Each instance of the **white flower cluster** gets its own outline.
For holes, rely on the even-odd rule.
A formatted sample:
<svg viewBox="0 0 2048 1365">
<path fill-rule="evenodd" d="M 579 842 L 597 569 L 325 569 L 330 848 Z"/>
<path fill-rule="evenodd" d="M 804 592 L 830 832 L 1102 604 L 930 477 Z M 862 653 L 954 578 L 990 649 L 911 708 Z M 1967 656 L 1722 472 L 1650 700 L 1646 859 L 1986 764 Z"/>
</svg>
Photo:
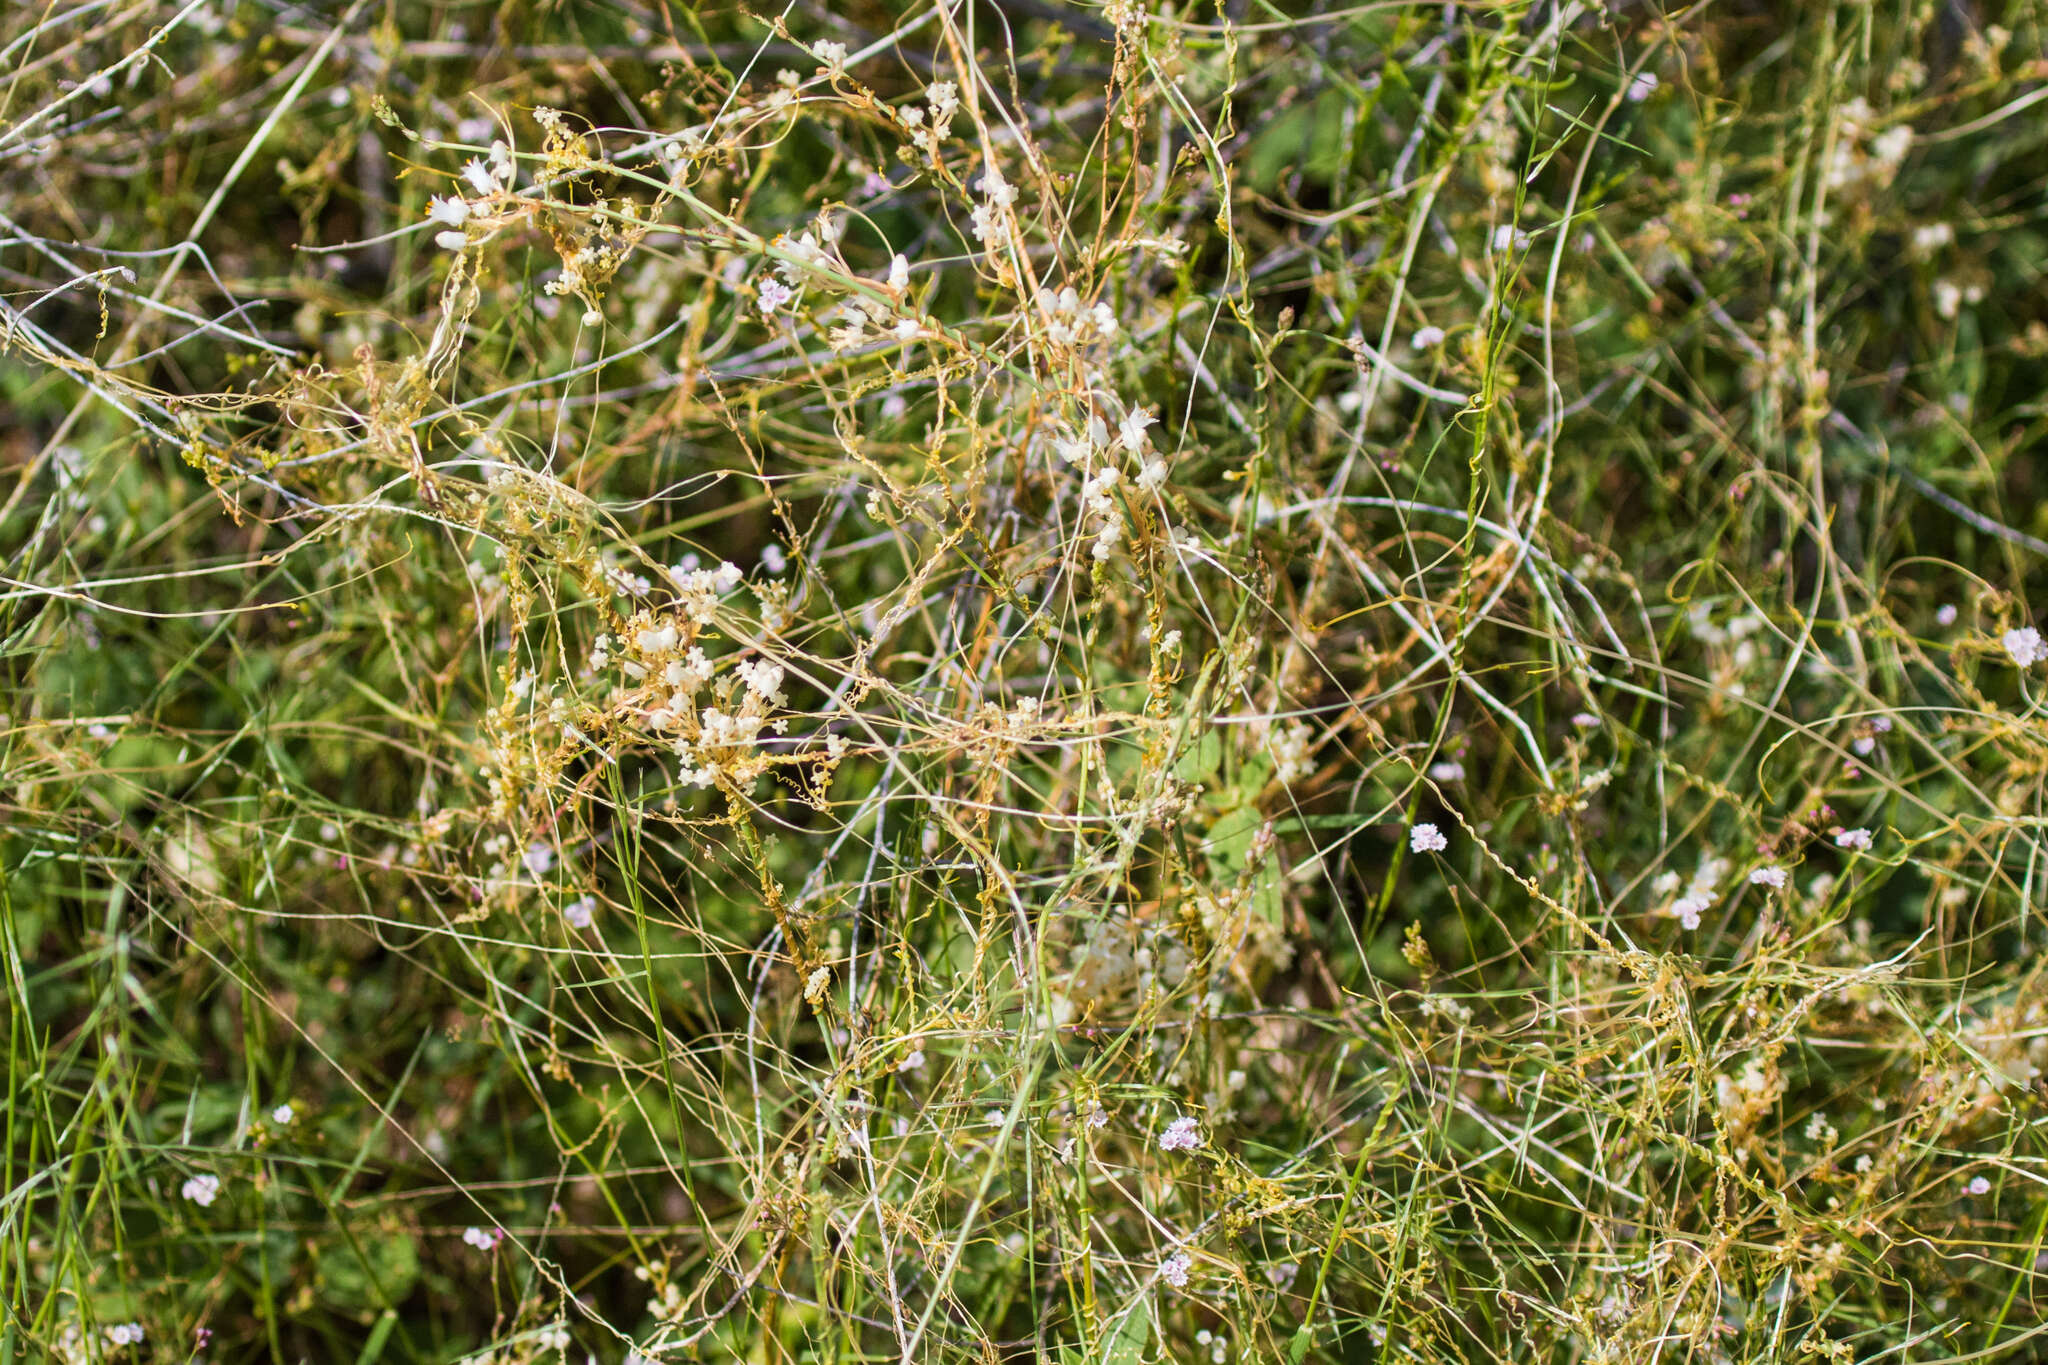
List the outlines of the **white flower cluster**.
<svg viewBox="0 0 2048 1365">
<path fill-rule="evenodd" d="M 1832 191 L 1846 191 L 1864 188 L 1881 189 L 1891 184 L 1915 136 L 1910 125 L 1897 124 L 1876 132 L 1876 115 L 1867 101 L 1857 96 L 1842 106 L 1839 131 L 1827 169 L 1827 184 Z"/>
<path fill-rule="evenodd" d="M 1060 460 L 1089 471 L 1081 491 L 1084 514 L 1096 520 L 1092 557 L 1099 562 L 1109 560 L 1122 540 L 1126 530 L 1123 512 L 1113 493 L 1124 477 L 1122 470 L 1105 459 L 1098 465 L 1098 456 L 1117 451 L 1141 466 L 1133 482 L 1142 491 L 1155 494 L 1165 483 L 1169 470 L 1164 458 L 1145 459 L 1150 449 L 1147 428 L 1158 420 L 1151 411 L 1133 405 L 1119 422 L 1113 445 L 1106 423 L 1099 417 L 1091 417 L 1081 433 L 1065 432 L 1051 437 L 1052 450 Z"/>
<path fill-rule="evenodd" d="M 1189 1116 L 1181 1116 L 1173 1120 L 1160 1135 L 1158 1143 L 1160 1149 L 1167 1152 L 1195 1150 L 1202 1145 L 1203 1139 L 1197 1119 Z"/>
<path fill-rule="evenodd" d="M 1683 894 L 1677 894 L 1681 880 L 1676 872 L 1666 872 L 1654 879 L 1651 885 L 1652 895 L 1667 902 L 1664 913 L 1678 920 L 1684 930 L 1691 931 L 1699 929 L 1703 914 L 1719 900 L 1719 886 L 1729 873 L 1731 865 L 1727 859 L 1710 855 L 1701 860 Z"/>
<path fill-rule="evenodd" d="M 837 327 L 828 334 L 828 341 L 836 351 L 846 351 L 870 340 L 869 328 L 902 341 L 915 339 L 924 329 L 917 317 L 906 312 L 894 311 L 890 303 L 869 298 L 849 298 L 840 305 Z M 900 252 L 893 257 L 883 286 L 899 310 L 906 300 L 909 283 L 909 262 Z"/>
<path fill-rule="evenodd" d="M 436 245 L 448 250 L 461 250 L 470 243 L 467 227 L 491 216 L 497 199 L 507 192 L 515 177 L 515 165 L 511 148 L 503 140 L 493 140 L 487 158 L 471 158 L 463 167 L 462 178 L 474 196 L 470 199 L 460 195 L 435 196 L 429 200 L 427 212 L 430 219 L 443 225 L 444 229 L 435 236 Z"/>
<path fill-rule="evenodd" d="M 1435 824 L 1426 822 L 1413 825 L 1409 832 L 1409 844 L 1413 853 L 1441 852 L 1448 848 L 1448 839 Z"/>
<path fill-rule="evenodd" d="M 1275 778 L 1284 785 L 1290 786 L 1311 774 L 1315 767 L 1311 754 L 1311 730 L 1304 722 L 1293 721 L 1275 729 L 1270 740 L 1271 751 L 1275 762 Z"/>
<path fill-rule="evenodd" d="M 2027 668 L 2048 658 L 2048 643 L 2037 629 L 2029 626 L 2006 631 L 2001 639 L 2004 648 L 2017 666 Z"/>
<path fill-rule="evenodd" d="M 939 156 L 939 141 L 950 131 L 950 125 L 960 108 L 958 86 L 951 81 L 938 81 L 926 89 L 928 105 L 907 104 L 896 109 L 896 116 L 901 125 L 922 145 L 927 154 L 935 159 Z"/>
<path fill-rule="evenodd" d="M 1016 202 L 1016 190 L 1004 178 L 999 170 L 991 164 L 978 183 L 983 199 L 974 209 L 971 216 L 972 232 L 976 239 L 986 245 L 992 244 L 1004 236 L 1007 212 Z"/>
<path fill-rule="evenodd" d="M 218 1197 L 221 1187 L 221 1181 L 216 1175 L 203 1174 L 188 1178 L 181 1187 L 181 1194 L 183 1198 L 202 1207 L 211 1206 Z"/>
<path fill-rule="evenodd" d="M 1115 314 L 1106 302 L 1099 300 L 1092 304 L 1084 304 L 1074 287 L 1068 286 L 1056 291 L 1041 288 L 1036 295 L 1036 304 L 1042 316 L 1046 337 L 1056 344 L 1071 347 L 1115 338 L 1119 329 Z"/>
</svg>

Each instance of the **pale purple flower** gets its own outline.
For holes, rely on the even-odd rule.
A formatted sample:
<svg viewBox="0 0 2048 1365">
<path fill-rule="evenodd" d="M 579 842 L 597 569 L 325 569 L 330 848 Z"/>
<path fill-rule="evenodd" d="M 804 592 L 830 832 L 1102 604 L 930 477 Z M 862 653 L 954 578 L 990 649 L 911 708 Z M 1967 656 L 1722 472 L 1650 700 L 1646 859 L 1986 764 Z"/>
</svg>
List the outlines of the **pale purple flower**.
<svg viewBox="0 0 2048 1365">
<path fill-rule="evenodd" d="M 592 925 L 596 902 L 594 897 L 586 895 L 563 906 L 564 921 L 571 927 L 580 930 L 589 929 Z"/>
<path fill-rule="evenodd" d="M 1191 1258 L 1187 1253 L 1177 1251 L 1161 1262 L 1159 1268 L 1160 1277 L 1173 1288 L 1182 1288 L 1187 1284 L 1192 1264 Z"/>
<path fill-rule="evenodd" d="M 1986 1177 L 1979 1175 L 1968 1182 L 1966 1192 L 1973 1196 L 1982 1196 L 1990 1193 L 1991 1185 Z"/>
<path fill-rule="evenodd" d="M 1447 848 L 1448 840 L 1434 823 L 1418 823 L 1412 827 L 1409 833 L 1410 850 L 1416 853 L 1431 852 L 1441 852 Z"/>
<path fill-rule="evenodd" d="M 1203 1141 L 1197 1120 L 1187 1115 L 1174 1119 L 1161 1134 L 1157 1142 L 1162 1151 L 1180 1151 L 1193 1150 L 1201 1146 Z"/>
<path fill-rule="evenodd" d="M 793 292 L 790 287 L 779 280 L 771 278 L 766 280 L 760 285 L 757 305 L 764 316 L 771 316 L 790 301 L 793 296 Z"/>
<path fill-rule="evenodd" d="M 1787 884 L 1788 874 L 1784 868 L 1773 865 L 1765 865 L 1752 870 L 1749 875 L 1750 884 L 1763 886 L 1773 889 L 1781 889 Z"/>
<path fill-rule="evenodd" d="M 216 1175 L 204 1174 L 191 1177 L 184 1182 L 181 1188 L 182 1197 L 202 1207 L 210 1206 L 217 1198 L 222 1184 Z"/>
<path fill-rule="evenodd" d="M 1944 604 L 1937 609 L 1935 616 L 1935 620 L 1938 625 L 1945 627 L 1953 625 L 1958 617 L 1958 608 L 1953 604 Z"/>
<path fill-rule="evenodd" d="M 1841 829 L 1834 835 L 1834 842 L 1838 847 L 1860 851 L 1868 851 L 1873 845 L 1873 837 L 1868 828 Z"/>
</svg>

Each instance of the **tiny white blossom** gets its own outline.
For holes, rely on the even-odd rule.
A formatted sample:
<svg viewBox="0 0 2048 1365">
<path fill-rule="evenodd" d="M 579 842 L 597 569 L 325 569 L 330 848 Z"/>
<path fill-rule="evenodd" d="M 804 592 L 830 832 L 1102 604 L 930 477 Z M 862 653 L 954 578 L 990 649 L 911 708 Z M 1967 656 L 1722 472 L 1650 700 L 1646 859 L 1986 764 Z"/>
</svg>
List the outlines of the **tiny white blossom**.
<svg viewBox="0 0 2048 1365">
<path fill-rule="evenodd" d="M 818 58 L 821 70 L 829 74 L 836 74 L 843 71 L 848 49 L 844 44 L 836 41 L 825 40 L 814 43 L 812 47 L 813 54 Z"/>
<path fill-rule="evenodd" d="M 1966 1193 L 1975 1196 L 1981 1196 L 1989 1193 L 1991 1188 L 1990 1181 L 1985 1176 L 1980 1175 L 1971 1179 L 1966 1187 Z"/>
<path fill-rule="evenodd" d="M 1430 350 L 1442 342 L 1445 337 L 1444 329 L 1431 325 L 1418 329 L 1413 335 L 1411 342 L 1413 349 L 1420 351 Z"/>
<path fill-rule="evenodd" d="M 759 288 L 757 305 L 763 316 L 770 316 L 790 301 L 794 292 L 785 284 L 779 280 L 771 278 L 763 281 Z"/>
<path fill-rule="evenodd" d="M 1642 103 L 1659 87 L 1659 78 L 1655 73 L 1646 71 L 1636 76 L 1626 91 L 1625 98 L 1632 103 Z"/>
<path fill-rule="evenodd" d="M 529 845 L 522 856 L 522 862 L 529 872 L 536 878 L 543 876 L 553 867 L 555 860 L 554 851 L 547 844 L 536 842 Z"/>
<path fill-rule="evenodd" d="M 1764 886 L 1774 889 L 1781 889 L 1787 884 L 1788 874 L 1784 868 L 1773 865 L 1767 865 L 1753 869 L 1748 876 L 1751 884 Z"/>
<path fill-rule="evenodd" d="M 2044 641 L 2040 632 L 2031 626 L 2007 631 L 2002 638 L 2004 648 L 2019 667 L 2029 667 L 2048 658 L 2048 641 Z"/>
<path fill-rule="evenodd" d="M 1188 1115 L 1174 1119 L 1161 1134 L 1157 1142 L 1162 1151 L 1181 1151 L 1194 1150 L 1202 1145 L 1203 1139 L 1196 1119 Z"/>
<path fill-rule="evenodd" d="M 593 896 L 586 895 L 565 905 L 563 909 L 564 920 L 570 927 L 580 930 L 587 929 L 592 926 L 596 902 Z"/>
<path fill-rule="evenodd" d="M 480 1250 L 488 1251 L 493 1249 L 500 1239 L 500 1235 L 495 1229 L 488 1231 L 475 1227 L 469 1227 L 462 1233 L 462 1240 L 467 1244 Z"/>
<path fill-rule="evenodd" d="M 273 1122 L 279 1125 L 289 1125 L 295 1116 L 293 1107 L 288 1103 L 284 1103 L 277 1106 L 272 1112 L 271 1117 Z"/>
<path fill-rule="evenodd" d="M 1935 620 L 1938 625 L 1945 627 L 1953 625 L 1958 617 L 1958 608 L 1953 604 L 1944 604 L 1937 609 L 1935 616 Z"/>
<path fill-rule="evenodd" d="M 1165 485 L 1168 474 L 1168 466 L 1164 460 L 1155 458 L 1146 465 L 1136 478 L 1137 486 L 1148 492 L 1156 492 Z"/>
<path fill-rule="evenodd" d="M 1852 828 L 1838 831 L 1833 838 L 1838 847 L 1861 851 L 1868 851 L 1873 845 L 1872 833 L 1866 828 Z"/>
<path fill-rule="evenodd" d="M 926 1064 L 926 1055 L 922 1047 L 916 1047 L 899 1061 L 896 1068 L 897 1072 L 906 1073 L 922 1070 Z"/>
<path fill-rule="evenodd" d="M 909 281 L 909 265 L 904 255 L 897 253 L 892 258 L 885 285 L 890 292 L 900 294 L 907 288 Z"/>
<path fill-rule="evenodd" d="M 1190 1256 L 1184 1252 L 1175 1252 L 1160 1263 L 1159 1272 L 1160 1276 L 1166 1283 L 1175 1288 L 1182 1288 L 1187 1284 L 1192 1264 Z"/>
<path fill-rule="evenodd" d="M 478 195 L 489 196 L 498 193 L 502 188 L 497 177 L 490 166 L 480 159 L 472 157 L 464 166 L 462 174 Z"/>
<path fill-rule="evenodd" d="M 465 199 L 452 195 L 443 197 L 438 196 L 430 199 L 428 205 L 428 216 L 435 221 L 457 228 L 463 226 L 470 216 L 470 206 Z"/>
<path fill-rule="evenodd" d="M 218 1177 L 210 1174 L 204 1174 L 191 1177 L 184 1182 L 181 1188 L 182 1197 L 202 1207 L 210 1206 L 217 1198 L 222 1184 Z"/>
<path fill-rule="evenodd" d="M 1447 838 L 1434 823 L 1418 823 L 1409 830 L 1409 840 L 1411 851 L 1416 853 L 1444 851 L 1448 846 Z"/>
<path fill-rule="evenodd" d="M 1135 453 L 1143 449 L 1146 442 L 1146 427 L 1156 422 L 1157 418 L 1150 411 L 1133 408 L 1119 423 L 1119 442 L 1126 451 Z"/>
<path fill-rule="evenodd" d="M 140 1344 L 144 1339 L 144 1330 L 138 1323 L 117 1324 L 108 1328 L 107 1333 L 110 1342 L 117 1347 Z"/>
<path fill-rule="evenodd" d="M 1684 929 L 1690 931 L 1699 929 L 1701 916 L 1712 905 L 1712 897 L 1702 894 L 1688 894 L 1674 902 L 1669 912 L 1679 920 Z"/>
<path fill-rule="evenodd" d="M 458 251 L 467 246 L 468 240 L 465 233 L 453 230 L 445 230 L 436 234 L 434 239 L 437 246 L 445 250 Z"/>
</svg>

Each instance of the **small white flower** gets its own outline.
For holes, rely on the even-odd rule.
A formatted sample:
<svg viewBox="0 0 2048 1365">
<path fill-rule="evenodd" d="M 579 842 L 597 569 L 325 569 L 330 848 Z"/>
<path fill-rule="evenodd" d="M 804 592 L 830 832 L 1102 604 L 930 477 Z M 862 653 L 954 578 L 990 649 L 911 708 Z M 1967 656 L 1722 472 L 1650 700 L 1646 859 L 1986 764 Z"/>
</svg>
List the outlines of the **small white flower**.
<svg viewBox="0 0 2048 1365">
<path fill-rule="evenodd" d="M 1167 482 L 1168 466 L 1164 460 L 1155 458 L 1147 464 L 1137 477 L 1135 481 L 1139 488 L 1147 492 L 1157 492 Z"/>
<path fill-rule="evenodd" d="M 1411 851 L 1416 853 L 1444 851 L 1448 845 L 1448 839 L 1434 823 L 1418 823 L 1409 830 L 1409 840 Z"/>
<path fill-rule="evenodd" d="M 462 173 L 464 178 L 479 195 L 488 197 L 500 192 L 502 187 L 490 166 L 480 159 L 472 157 L 465 165 Z"/>
<path fill-rule="evenodd" d="M 1446 335 L 1443 328 L 1431 325 L 1419 329 L 1412 335 L 1411 344 L 1416 351 L 1426 351 L 1435 347 L 1443 341 Z"/>
<path fill-rule="evenodd" d="M 1570 718 L 1570 722 L 1575 728 L 1584 729 L 1591 729 L 1597 727 L 1599 723 L 1597 716 L 1589 712 L 1581 711 L 1576 713 Z"/>
<path fill-rule="evenodd" d="M 907 259 L 900 252 L 892 257 L 885 286 L 891 293 L 900 294 L 907 288 L 909 281 L 909 268 Z"/>
<path fill-rule="evenodd" d="M 1689 894 L 1673 902 L 1669 912 L 1678 919 L 1685 930 L 1691 931 L 1699 929 L 1702 914 L 1712 906 L 1712 897 L 1702 894 Z"/>
<path fill-rule="evenodd" d="M 916 1047 L 898 1062 L 896 1069 L 899 1073 L 907 1073 L 922 1070 L 926 1064 L 926 1055 L 922 1047 Z"/>
<path fill-rule="evenodd" d="M 1184 1252 L 1175 1252 L 1160 1263 L 1159 1270 L 1160 1277 L 1173 1288 L 1182 1288 L 1187 1284 L 1192 1264 L 1190 1256 Z"/>
<path fill-rule="evenodd" d="M 1131 453 L 1136 453 L 1143 449 L 1146 442 L 1146 427 L 1156 422 L 1157 418 L 1150 411 L 1134 408 L 1119 423 L 1119 440 L 1122 448 Z"/>
<path fill-rule="evenodd" d="M 1181 1151 L 1194 1150 L 1202 1145 L 1203 1139 L 1196 1119 L 1187 1115 L 1174 1119 L 1161 1134 L 1157 1142 L 1162 1151 Z"/>
<path fill-rule="evenodd" d="M 273 1122 L 281 1126 L 290 1124 L 295 1116 L 293 1107 L 288 1103 L 279 1104 L 272 1112 L 271 1117 Z"/>
<path fill-rule="evenodd" d="M 824 40 L 812 44 L 813 54 L 818 58 L 821 70 L 829 74 L 836 74 L 843 71 L 848 49 L 842 42 Z"/>
<path fill-rule="evenodd" d="M 1873 845 L 1873 837 L 1868 828 L 1841 829 L 1834 835 L 1834 841 L 1837 846 L 1846 849 L 1868 851 Z"/>
<path fill-rule="evenodd" d="M 529 872 L 537 879 L 553 868 L 555 857 L 553 849 L 544 843 L 536 842 L 529 845 L 522 856 L 522 862 Z"/>
<path fill-rule="evenodd" d="M 1774 889 L 1782 889 L 1788 882 L 1788 873 L 1784 868 L 1773 865 L 1767 865 L 1753 869 L 1749 874 L 1749 882 L 1754 885 L 1759 885 Z"/>
<path fill-rule="evenodd" d="M 1466 775 L 1462 763 L 1447 760 L 1434 763 L 1428 770 L 1429 777 L 1433 780 L 1441 782 L 1461 781 Z"/>
<path fill-rule="evenodd" d="M 1648 99 L 1660 84 L 1658 76 L 1653 72 L 1646 71 L 1636 76 L 1625 93 L 1625 98 L 1631 103 L 1640 103 Z"/>
<path fill-rule="evenodd" d="M 593 896 L 586 895 L 565 905 L 563 909 L 564 920 L 570 927 L 580 930 L 588 929 L 592 926 L 596 902 Z"/>
<path fill-rule="evenodd" d="M 462 1233 L 462 1240 L 467 1244 L 480 1250 L 489 1251 L 495 1248 L 501 1236 L 495 1229 L 488 1231 L 475 1227 L 469 1227 Z"/>
<path fill-rule="evenodd" d="M 1873 1159 L 1869 1154 L 1858 1155 L 1853 1169 L 1859 1174 L 1868 1172 L 1874 1164 Z"/>
<path fill-rule="evenodd" d="M 112 1326 L 107 1329 L 107 1335 L 111 1343 L 117 1347 L 140 1344 L 144 1339 L 144 1329 L 138 1324 L 133 1322 Z"/>
<path fill-rule="evenodd" d="M 1938 625 L 1945 627 L 1953 625 L 1958 617 L 1958 608 L 1953 604 L 1944 604 L 1937 609 L 1935 616 L 1935 620 Z"/>
<path fill-rule="evenodd" d="M 759 288 L 757 306 L 764 317 L 772 315 L 791 300 L 793 292 L 787 285 L 776 279 L 770 278 L 763 281 Z"/>
<path fill-rule="evenodd" d="M 428 216 L 435 221 L 457 228 L 462 227 L 470 216 L 470 204 L 460 196 L 441 196 L 430 198 L 428 205 Z"/>
<path fill-rule="evenodd" d="M 2019 667 L 2029 667 L 2048 658 L 2048 641 L 2044 641 L 2040 632 L 2031 626 L 2007 631 L 2002 638 L 2004 648 Z"/>
<path fill-rule="evenodd" d="M 461 250 L 467 246 L 468 240 L 465 233 L 453 230 L 445 230 L 436 234 L 434 239 L 437 246 L 445 250 L 457 251 Z"/>
<path fill-rule="evenodd" d="M 1982 1196 L 1988 1194 L 1991 1188 L 1991 1184 L 1987 1177 L 1980 1175 L 1971 1179 L 1966 1187 L 1966 1192 L 1973 1196 Z"/>
<path fill-rule="evenodd" d="M 210 1174 L 192 1176 L 184 1182 L 181 1188 L 182 1197 L 202 1207 L 210 1206 L 217 1198 L 222 1184 L 218 1177 Z"/>
</svg>

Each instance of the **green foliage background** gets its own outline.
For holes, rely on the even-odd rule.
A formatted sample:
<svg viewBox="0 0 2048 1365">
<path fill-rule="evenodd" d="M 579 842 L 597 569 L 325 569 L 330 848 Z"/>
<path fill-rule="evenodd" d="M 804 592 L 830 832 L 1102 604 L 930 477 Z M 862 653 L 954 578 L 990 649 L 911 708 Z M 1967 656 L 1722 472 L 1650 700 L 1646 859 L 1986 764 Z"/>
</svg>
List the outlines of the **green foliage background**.
<svg viewBox="0 0 2048 1365">
<path fill-rule="evenodd" d="M 2041 675 L 2013 655 L 2048 546 L 2040 464 L 2048 354 L 2043 8 L 2026 0 L 1769 3 L 960 4 L 338 3 L 50 3 L 0 10 L 0 929 L 8 1057 L 0 1204 L 0 1359 L 1153 1362 L 2037 1360 L 2048 1337 L 2048 1064 Z M 490 193 L 462 174 L 504 141 Z"/>
</svg>

